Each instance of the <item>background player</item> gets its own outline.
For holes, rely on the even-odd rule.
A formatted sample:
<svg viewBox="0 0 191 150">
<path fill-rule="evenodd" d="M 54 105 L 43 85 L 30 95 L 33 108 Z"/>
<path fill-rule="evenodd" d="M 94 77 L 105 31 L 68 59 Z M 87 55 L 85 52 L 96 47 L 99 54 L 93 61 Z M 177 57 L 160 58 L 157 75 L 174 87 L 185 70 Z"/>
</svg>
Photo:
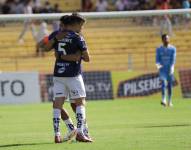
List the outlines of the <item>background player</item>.
<svg viewBox="0 0 191 150">
<path fill-rule="evenodd" d="M 32 20 L 28 19 L 27 18 L 24 22 L 23 28 L 18 38 L 18 42 L 21 44 L 25 43 L 24 42 L 23 38 L 28 29 L 29 28 L 30 28 L 34 39 L 36 39 L 36 32 L 35 27 Z M 32 0 L 26 0 L 24 3 L 24 13 L 27 14 L 33 14 L 32 5 Z"/>
<path fill-rule="evenodd" d="M 43 22 L 40 22 L 40 25 L 39 30 L 36 35 L 36 43 L 37 41 L 36 48 L 36 56 L 44 56 L 44 52 L 43 54 L 42 51 L 39 46 L 39 44 L 44 38 L 48 38 L 49 33 L 47 23 L 45 21 L 41 21 Z"/>
<path fill-rule="evenodd" d="M 167 34 L 163 34 L 162 37 L 162 41 L 163 45 L 162 45 L 156 49 L 156 64 L 158 71 L 159 69 L 159 74 L 162 84 L 162 100 L 161 104 L 164 106 L 173 106 L 172 103 L 172 89 L 174 77 L 173 75 L 174 71 L 174 67 L 176 58 L 176 50 L 175 46 L 169 44 L 170 40 L 168 35 Z M 166 86 L 168 90 L 168 104 L 166 101 Z"/>
</svg>

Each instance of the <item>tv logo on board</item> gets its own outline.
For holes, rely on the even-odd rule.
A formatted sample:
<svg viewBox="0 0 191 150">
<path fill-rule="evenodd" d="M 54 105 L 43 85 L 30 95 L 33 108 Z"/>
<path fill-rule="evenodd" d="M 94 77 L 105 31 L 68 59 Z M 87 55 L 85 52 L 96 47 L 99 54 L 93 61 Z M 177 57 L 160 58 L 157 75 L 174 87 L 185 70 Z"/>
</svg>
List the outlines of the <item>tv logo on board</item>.
<svg viewBox="0 0 191 150">
<path fill-rule="evenodd" d="M 87 92 L 92 92 L 99 91 L 100 93 L 100 91 L 104 92 L 108 92 L 111 88 L 111 84 L 110 83 L 106 83 L 98 82 L 99 83 L 91 84 L 85 84 L 86 93 Z"/>
</svg>

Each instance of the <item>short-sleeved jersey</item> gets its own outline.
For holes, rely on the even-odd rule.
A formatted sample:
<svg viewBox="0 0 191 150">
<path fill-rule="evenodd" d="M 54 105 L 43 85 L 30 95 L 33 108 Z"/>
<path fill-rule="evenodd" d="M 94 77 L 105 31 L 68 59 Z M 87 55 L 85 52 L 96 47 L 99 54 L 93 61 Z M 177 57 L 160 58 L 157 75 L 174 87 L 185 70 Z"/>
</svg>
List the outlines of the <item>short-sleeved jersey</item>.
<svg viewBox="0 0 191 150">
<path fill-rule="evenodd" d="M 163 45 L 159 47 L 156 50 L 156 63 L 161 65 L 163 66 L 160 71 L 165 71 L 169 72 L 173 64 L 174 66 L 176 59 L 176 49 L 173 45 L 169 45 L 166 47 L 164 47 Z"/>
<path fill-rule="evenodd" d="M 87 50 L 87 47 L 84 38 L 80 35 L 79 34 L 72 31 L 67 31 L 67 33 L 66 37 L 54 44 L 53 47 L 58 54 L 61 55 L 66 55 L 75 54 L 77 51 L 81 51 L 82 52 Z M 67 61 L 60 59 L 56 59 L 54 70 L 54 76 L 59 77 L 74 77 L 80 74 L 81 74 L 81 60 L 77 61 Z M 49 40 L 55 37 L 60 31 L 55 31 L 49 36 Z"/>
</svg>

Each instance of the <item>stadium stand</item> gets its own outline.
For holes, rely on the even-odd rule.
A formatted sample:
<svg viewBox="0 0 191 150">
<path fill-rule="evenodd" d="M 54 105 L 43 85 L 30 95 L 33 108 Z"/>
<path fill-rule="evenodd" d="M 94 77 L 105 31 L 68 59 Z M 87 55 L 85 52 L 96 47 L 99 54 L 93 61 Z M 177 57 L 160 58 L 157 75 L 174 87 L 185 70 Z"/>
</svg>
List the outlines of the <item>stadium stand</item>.
<svg viewBox="0 0 191 150">
<path fill-rule="evenodd" d="M 81 8 L 81 1 L 79 0 L 51 0 L 50 2 L 53 6 L 56 2 L 58 4 L 61 9 L 62 7 L 62 11 L 65 11 L 63 12 L 68 11 L 66 12 L 71 11 L 79 11 Z"/>
<path fill-rule="evenodd" d="M 87 43 L 89 47 L 92 58 L 91 62 L 87 64 L 84 64 L 84 70 L 88 71 L 97 70 L 142 70 L 153 71 L 155 68 L 154 61 L 155 63 L 155 47 L 161 44 L 159 33 L 158 34 L 159 28 L 158 27 L 146 26 L 136 26 L 135 28 L 135 23 L 130 19 L 121 20 L 115 19 L 111 19 L 107 21 L 101 20 L 94 21 L 89 19 L 84 30 L 84 35 L 87 40 Z M 18 32 L 16 32 L 21 30 L 21 24 L 16 24 L 12 23 L 4 27 L 0 27 L 0 34 L 1 32 L 0 41 L 0 65 L 1 71 L 19 71 L 34 70 L 42 72 L 52 72 L 53 67 L 54 63 L 54 56 L 53 51 L 47 54 L 43 57 L 36 57 L 35 52 L 35 43 L 32 37 L 31 33 L 27 33 L 25 38 L 25 42 L 23 45 L 19 45 L 16 40 L 18 36 Z M 187 30 L 182 30 L 183 26 L 175 26 L 174 29 L 175 35 L 171 38 L 172 42 L 177 48 L 177 68 L 185 68 L 190 66 L 190 61 L 191 53 L 190 49 L 191 45 L 191 31 Z M 118 25 L 121 28 L 117 28 Z"/>
</svg>

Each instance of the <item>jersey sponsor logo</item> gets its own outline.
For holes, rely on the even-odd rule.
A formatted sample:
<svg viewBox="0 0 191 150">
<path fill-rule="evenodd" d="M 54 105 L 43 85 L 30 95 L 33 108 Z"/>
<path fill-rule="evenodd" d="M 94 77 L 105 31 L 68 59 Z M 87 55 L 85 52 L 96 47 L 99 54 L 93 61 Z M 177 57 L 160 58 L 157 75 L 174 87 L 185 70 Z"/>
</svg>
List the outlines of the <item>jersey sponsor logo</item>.
<svg viewBox="0 0 191 150">
<path fill-rule="evenodd" d="M 70 65 L 70 63 L 57 63 L 56 65 L 59 67 L 66 67 Z"/>
<path fill-rule="evenodd" d="M 72 43 L 72 39 L 67 38 L 63 38 L 65 39 L 59 40 L 59 42 Z"/>
<path fill-rule="evenodd" d="M 60 74 L 65 72 L 65 67 L 61 67 L 63 68 L 59 68 L 57 72 Z"/>
</svg>

